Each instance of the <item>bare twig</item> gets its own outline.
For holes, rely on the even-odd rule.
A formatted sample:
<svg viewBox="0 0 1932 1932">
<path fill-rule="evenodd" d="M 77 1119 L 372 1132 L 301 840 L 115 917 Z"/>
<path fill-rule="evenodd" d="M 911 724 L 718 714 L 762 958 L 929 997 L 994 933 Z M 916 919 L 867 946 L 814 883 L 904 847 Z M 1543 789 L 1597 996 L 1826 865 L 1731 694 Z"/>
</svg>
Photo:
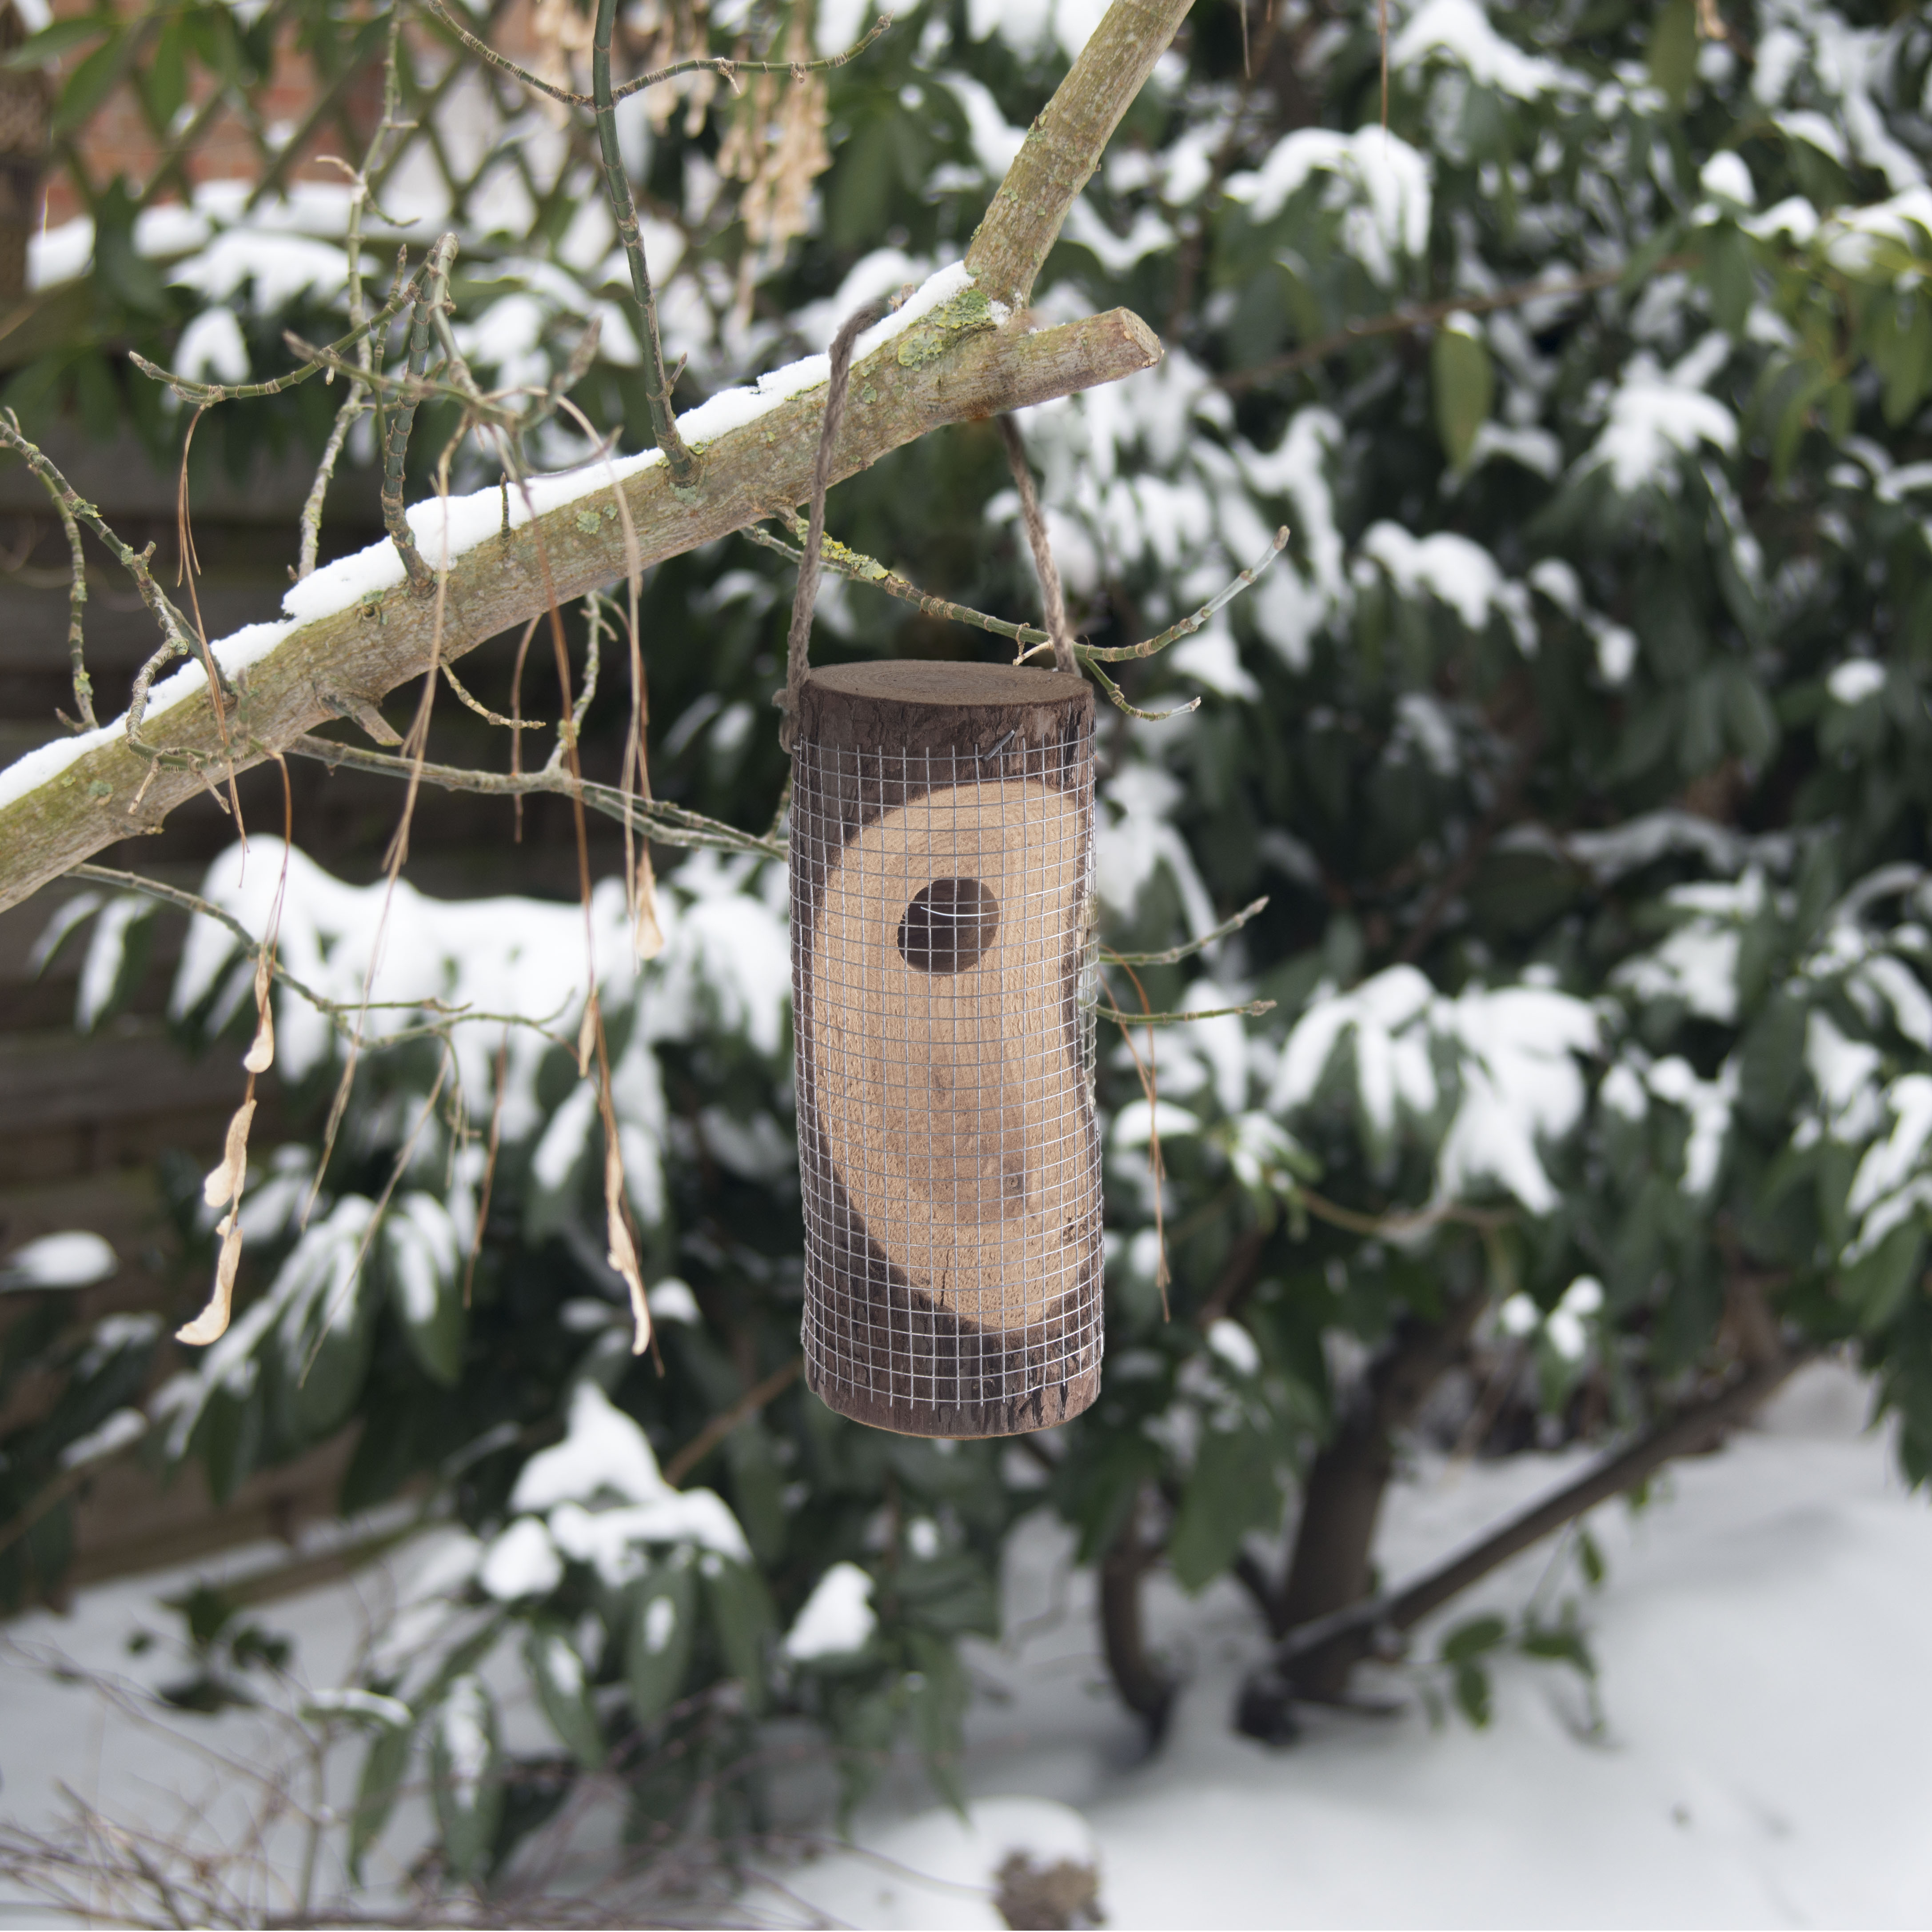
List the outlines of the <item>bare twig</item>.
<svg viewBox="0 0 1932 1932">
<path fill-rule="evenodd" d="M 803 1371 L 803 1358 L 800 1356 L 766 1377 L 734 1402 L 710 1420 L 695 1437 L 672 1456 L 662 1469 L 665 1481 L 676 1487 L 736 1428 L 791 1384 Z"/>
<path fill-rule="evenodd" d="M 1270 901 L 1265 896 L 1254 901 L 1201 938 L 1160 952 L 1140 953 L 1121 953 L 1103 948 L 1100 956 L 1109 964 L 1125 966 L 1158 966 L 1172 964 L 1203 951 L 1238 930 L 1264 910 Z"/>
<path fill-rule="evenodd" d="M 831 70 L 844 66 L 858 56 L 892 25 L 892 16 L 887 13 L 859 40 L 839 54 L 802 62 L 758 61 L 730 57 L 694 56 L 636 76 L 612 89 L 613 102 L 693 72 L 710 71 L 731 83 L 740 72 L 795 72 Z M 566 105 L 595 109 L 596 99 L 554 85 L 521 67 L 471 33 L 437 0 L 422 0 L 425 9 L 470 51 L 529 88 Z"/>
<path fill-rule="evenodd" d="M 617 138 L 610 70 L 610 53 L 617 0 L 598 0 L 592 44 L 592 74 L 600 160 L 606 191 L 630 273 L 633 296 L 639 313 L 645 364 L 645 392 L 654 434 L 676 488 L 688 488 L 696 478 L 697 460 L 679 434 L 667 380 L 654 296 L 632 191 Z"/>
<path fill-rule="evenodd" d="M 1259 1017 L 1276 1009 L 1276 1001 L 1258 998 L 1244 1004 L 1213 1009 L 1182 1011 L 1145 1011 L 1137 1013 L 1123 1011 L 1109 1004 L 1096 1006 L 1094 1010 L 1098 1018 L 1126 1026 L 1177 1024 L 1224 1016 Z"/>
<path fill-rule="evenodd" d="M 513 796 L 545 792 L 568 796 L 580 794 L 587 808 L 621 824 L 628 818 L 640 831 L 658 844 L 740 852 L 763 858 L 783 858 L 783 838 L 750 834 L 666 800 L 633 797 L 626 802 L 618 788 L 574 780 L 560 768 L 528 773 L 494 773 L 424 762 L 419 768 L 421 782 L 441 789 Z M 304 736 L 289 745 L 289 752 L 323 762 L 398 778 L 407 778 L 411 761 L 394 754 L 328 740 Z"/>
</svg>

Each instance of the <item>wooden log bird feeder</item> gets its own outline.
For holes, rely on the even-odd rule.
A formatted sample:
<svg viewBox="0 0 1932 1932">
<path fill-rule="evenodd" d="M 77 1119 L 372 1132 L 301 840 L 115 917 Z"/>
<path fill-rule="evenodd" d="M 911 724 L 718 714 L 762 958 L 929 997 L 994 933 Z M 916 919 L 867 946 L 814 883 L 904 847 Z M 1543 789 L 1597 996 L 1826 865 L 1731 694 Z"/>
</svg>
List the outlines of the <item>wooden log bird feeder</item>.
<svg viewBox="0 0 1932 1932">
<path fill-rule="evenodd" d="M 1093 1098 L 1094 1030 L 1082 982 L 1089 969 L 1093 858 L 1093 700 L 1084 680 L 1062 672 L 1007 666 L 901 662 L 813 670 L 804 677 L 796 724 L 790 867 L 798 1121 L 806 1229 L 805 1363 L 808 1386 L 839 1414 L 898 1432 L 950 1438 L 992 1436 L 1052 1426 L 1085 1409 L 1098 1392 L 1102 1340 L 1101 1148 Z"/>
</svg>

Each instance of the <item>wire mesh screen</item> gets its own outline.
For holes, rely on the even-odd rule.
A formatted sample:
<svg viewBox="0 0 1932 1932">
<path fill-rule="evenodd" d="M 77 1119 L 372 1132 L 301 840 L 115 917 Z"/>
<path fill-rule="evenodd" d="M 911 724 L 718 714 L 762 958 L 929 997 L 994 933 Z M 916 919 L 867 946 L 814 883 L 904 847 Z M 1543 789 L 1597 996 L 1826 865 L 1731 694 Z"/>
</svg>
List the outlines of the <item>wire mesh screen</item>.
<svg viewBox="0 0 1932 1932">
<path fill-rule="evenodd" d="M 966 1436 L 1052 1425 L 1092 1400 L 1101 1353 L 1100 1146 L 1094 1108 L 1091 949 L 1093 748 L 1090 702 L 1076 680 L 1004 672 L 1075 686 L 1082 702 L 1028 706 L 914 705 L 913 742 L 866 742 L 867 723 L 890 727 L 903 706 L 872 701 L 814 735 L 835 673 L 814 674 L 796 748 L 790 842 L 798 1110 L 806 1240 L 804 1346 L 810 1385 L 841 1412 L 910 1432 Z M 950 667 L 950 689 L 974 692 L 974 667 Z"/>
</svg>

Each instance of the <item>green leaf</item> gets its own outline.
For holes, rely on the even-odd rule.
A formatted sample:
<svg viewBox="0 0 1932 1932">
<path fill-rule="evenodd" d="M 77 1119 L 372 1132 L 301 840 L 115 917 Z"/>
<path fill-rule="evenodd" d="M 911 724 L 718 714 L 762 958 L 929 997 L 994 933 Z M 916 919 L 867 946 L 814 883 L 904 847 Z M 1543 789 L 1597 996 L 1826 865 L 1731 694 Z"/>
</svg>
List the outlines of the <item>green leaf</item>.
<svg viewBox="0 0 1932 1932">
<path fill-rule="evenodd" d="M 630 1619 L 625 1657 L 626 1676 L 633 1711 L 640 1724 L 648 1724 L 662 1714 L 680 1695 L 688 1671 L 695 1634 L 697 1595 L 694 1573 L 688 1560 L 674 1558 L 656 1565 L 647 1576 Z"/>
<path fill-rule="evenodd" d="M 769 1596 L 757 1571 L 745 1564 L 714 1556 L 706 1558 L 702 1566 L 710 1620 L 727 1674 L 737 1678 L 744 1688 L 748 1708 L 754 1714 L 762 1710 L 765 1701 L 766 1646 L 776 1622 Z"/>
<path fill-rule="evenodd" d="M 1706 231 L 1704 240 L 1704 274 L 1711 294 L 1712 319 L 1719 328 L 1734 334 L 1741 333 L 1756 292 L 1753 248 L 1750 239 L 1734 221 L 1724 220 Z"/>
<path fill-rule="evenodd" d="M 95 13 L 58 20 L 33 34 L 0 60 L 0 68 L 16 71 L 38 68 L 55 61 L 104 33 L 115 32 L 118 25 L 112 14 Z"/>
<path fill-rule="evenodd" d="M 388 1822 L 409 1764 L 415 1734 L 408 1727 L 399 1726 L 380 1731 L 374 1738 L 365 1756 L 348 1834 L 348 1863 L 352 1877 L 360 1883 L 362 1861 Z"/>
<path fill-rule="evenodd" d="M 56 137 L 74 131 L 103 102 L 122 78 L 121 52 L 122 33 L 117 30 L 80 62 L 67 76 L 51 116 L 50 129 Z"/>
<path fill-rule="evenodd" d="M 1650 80 L 1670 100 L 1672 109 L 1682 112 L 1695 76 L 1698 50 L 1696 13 L 1694 0 L 1670 0 L 1655 16 L 1646 58 Z"/>
<path fill-rule="evenodd" d="M 838 1762 L 841 1784 L 840 1814 L 842 1825 L 876 1782 L 880 1772 L 890 1762 L 901 1715 L 900 1701 L 891 1689 L 874 1689 L 860 1695 L 839 1700 L 832 1708 L 832 1727 L 839 1746 Z"/>
<path fill-rule="evenodd" d="M 1594 1679 L 1597 1673 L 1594 1658 L 1580 1633 L 1565 1625 L 1534 1627 L 1525 1631 L 1518 1645 L 1523 1654 L 1534 1660 L 1567 1664 L 1587 1679 Z"/>
<path fill-rule="evenodd" d="M 958 1768 L 963 1744 L 963 1720 L 970 1699 L 970 1684 L 964 1667 L 950 1645 L 939 1639 L 924 1638 L 914 1640 L 914 1652 L 920 1668 L 910 1682 L 913 1728 L 929 1775 L 947 1802 L 963 1810 L 966 1796 Z"/>
<path fill-rule="evenodd" d="M 1867 337 L 1867 349 L 1885 384 L 1883 408 L 1888 425 L 1898 429 L 1909 419 L 1932 382 L 1932 302 L 1922 283 L 1908 293 L 1894 293 L 1877 308 Z"/>
<path fill-rule="evenodd" d="M 1860 1330 L 1869 1335 L 1886 1326 L 1898 1315 L 1918 1274 L 1924 1236 L 1918 1222 L 1913 1220 L 1892 1229 L 1877 1246 L 1845 1269 L 1840 1278 L 1843 1294 L 1856 1312 Z"/>
<path fill-rule="evenodd" d="M 756 1417 L 748 1419 L 728 1437 L 723 1448 L 730 1477 L 730 1501 L 756 1558 L 763 1566 L 775 1564 L 784 1552 L 789 1520 L 783 1502 L 784 1474 L 778 1464 L 771 1433 Z"/>
<path fill-rule="evenodd" d="M 1725 733 L 1730 744 L 1748 765 L 1761 770 L 1768 764 L 1778 746 L 1780 734 L 1777 715 L 1766 694 L 1750 672 L 1740 664 L 1730 664 L 1721 670 Z"/>
<path fill-rule="evenodd" d="M 1445 1634 L 1440 1645 L 1439 1655 L 1444 1663 L 1460 1664 L 1499 1647 L 1508 1637 L 1508 1625 L 1502 1616 L 1492 1613 L 1481 1616 L 1461 1624 Z"/>
<path fill-rule="evenodd" d="M 1599 1545 L 1588 1528 L 1579 1526 L 1575 1545 L 1579 1565 L 1587 1585 L 1592 1588 L 1600 1588 L 1607 1575 L 1607 1566 Z"/>
<path fill-rule="evenodd" d="M 461 1292 L 464 1258 L 453 1222 L 444 1204 L 429 1194 L 413 1191 L 398 1200 L 386 1217 L 382 1231 L 382 1258 L 392 1306 L 419 1362 L 434 1382 L 453 1388 L 460 1379 L 468 1331 L 468 1312 L 463 1306 Z"/>
<path fill-rule="evenodd" d="M 600 1768 L 605 1756 L 604 1744 L 591 1702 L 582 1660 L 564 1630 L 552 1623 L 533 1624 L 526 1633 L 524 1646 L 524 1663 L 546 1718 L 561 1742 L 587 1771 Z"/>
<path fill-rule="evenodd" d="M 155 119 L 164 128 L 170 125 L 187 98 L 186 35 L 178 20 L 170 21 L 158 37 L 142 76 L 142 82 Z"/>
<path fill-rule="evenodd" d="M 899 1572 L 898 1598 L 908 1620 L 921 1628 L 946 1635 L 977 1634 L 994 1638 L 1000 1631 L 1000 1605 L 996 1581 L 986 1564 L 972 1552 L 950 1550 L 929 1561 L 907 1562 Z"/>
<path fill-rule="evenodd" d="M 503 1804 L 500 1748 L 494 1702 L 479 1677 L 467 1673 L 452 1682 L 434 1720 L 430 1735 L 430 1768 L 434 1798 L 446 1864 L 453 1876 L 465 1881 L 480 1876 L 488 1862 Z"/>
<path fill-rule="evenodd" d="M 1493 398 L 1494 377 L 1489 351 L 1480 338 L 1447 324 L 1437 330 L 1431 354 L 1431 372 L 1436 426 L 1442 446 L 1451 467 L 1460 469 L 1468 460 L 1478 430 L 1489 416 Z"/>
<path fill-rule="evenodd" d="M 1203 1433 L 1168 1542 L 1168 1561 L 1175 1580 L 1185 1591 L 1196 1593 L 1224 1571 L 1234 1558 L 1244 1535 L 1252 1530 L 1271 1532 L 1279 1528 L 1285 1501 L 1275 1468 L 1272 1444 L 1258 1430 L 1244 1426 L 1228 1431 L 1210 1428 Z"/>
<path fill-rule="evenodd" d="M 1453 1693 L 1456 1705 L 1474 1728 L 1486 1728 L 1492 1715 L 1491 1685 L 1488 1672 L 1478 1663 L 1466 1661 L 1456 1665 L 1453 1673 Z"/>
</svg>

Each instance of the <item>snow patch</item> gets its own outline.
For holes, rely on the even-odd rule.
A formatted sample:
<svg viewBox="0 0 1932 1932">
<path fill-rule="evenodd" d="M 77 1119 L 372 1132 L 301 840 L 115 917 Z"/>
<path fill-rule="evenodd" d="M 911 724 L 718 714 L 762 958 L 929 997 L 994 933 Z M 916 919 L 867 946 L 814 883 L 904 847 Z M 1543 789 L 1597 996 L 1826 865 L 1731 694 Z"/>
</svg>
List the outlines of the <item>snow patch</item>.
<svg viewBox="0 0 1932 1932">
<path fill-rule="evenodd" d="M 876 1629 L 877 1617 L 872 1604 L 872 1579 L 865 1570 L 850 1562 L 842 1562 L 830 1567 L 819 1580 L 782 1642 L 784 1653 L 796 1662 L 853 1654 L 863 1649 Z"/>
</svg>

